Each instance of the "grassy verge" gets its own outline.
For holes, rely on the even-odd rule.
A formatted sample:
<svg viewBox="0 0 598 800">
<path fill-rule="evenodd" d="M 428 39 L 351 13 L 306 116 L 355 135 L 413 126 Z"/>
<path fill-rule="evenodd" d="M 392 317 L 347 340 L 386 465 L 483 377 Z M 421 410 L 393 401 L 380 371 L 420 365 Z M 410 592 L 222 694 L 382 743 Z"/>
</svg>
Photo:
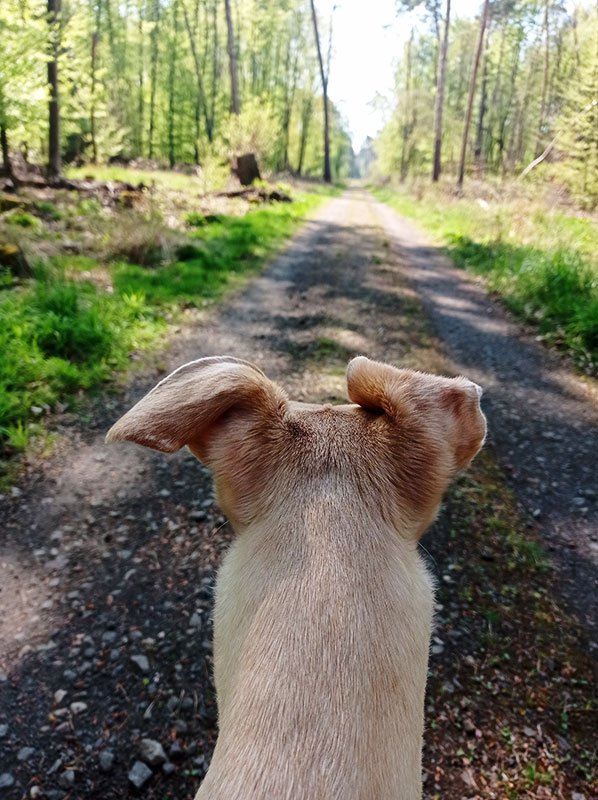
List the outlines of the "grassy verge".
<svg viewBox="0 0 598 800">
<path fill-rule="evenodd" d="M 598 369 L 598 228 L 593 220 L 573 216 L 549 209 L 545 205 L 523 197 L 512 197 L 497 202 L 473 199 L 458 199 L 446 192 L 430 189 L 415 196 L 405 191 L 385 188 L 375 190 L 376 196 L 406 216 L 413 218 L 438 237 L 455 263 L 485 277 L 491 290 L 499 294 L 512 311 L 534 325 L 548 342 L 563 347 L 569 351 L 583 370 L 593 375 Z"/>
<path fill-rule="evenodd" d="M 266 259 L 291 235 L 301 220 L 322 200 L 315 194 L 298 193 L 294 202 L 251 208 L 242 216 L 215 215 L 209 221 L 201 214 L 185 209 L 174 260 L 143 266 L 96 253 L 94 257 L 62 254 L 36 258 L 33 278 L 14 282 L 5 271 L 0 306 L 0 459 L 16 454 L 44 431 L 43 418 L 47 413 L 72 407 L 78 398 L 129 367 L 133 355 L 159 347 L 184 309 L 209 303 L 261 267 Z M 72 204 L 47 228 L 39 215 L 35 220 L 35 245 L 55 247 L 57 238 L 74 236 L 78 230 L 96 229 L 104 254 L 120 250 L 119 238 L 125 225 L 131 226 L 131 212 L 114 210 L 109 217 L 98 207 L 84 218 Z M 140 211 L 137 229 L 147 222 L 149 229 L 161 224 L 153 207 L 149 223 Z M 134 252 L 143 252 L 136 240 Z"/>
</svg>

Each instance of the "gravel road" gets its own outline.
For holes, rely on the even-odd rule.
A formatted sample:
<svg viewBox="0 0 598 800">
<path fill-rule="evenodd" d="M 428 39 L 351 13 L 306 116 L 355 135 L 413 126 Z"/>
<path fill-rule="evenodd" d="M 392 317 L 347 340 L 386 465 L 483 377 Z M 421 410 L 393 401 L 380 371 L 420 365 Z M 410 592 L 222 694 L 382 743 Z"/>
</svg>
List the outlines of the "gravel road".
<svg viewBox="0 0 598 800">
<path fill-rule="evenodd" d="M 593 470 L 591 390 L 517 328 L 477 284 L 450 267 L 436 249 L 396 215 L 361 192 L 349 192 L 323 206 L 261 277 L 178 336 L 155 371 L 135 380 L 122 398 L 106 397 L 94 405 L 85 424 L 61 425 L 63 436 L 54 456 L 28 473 L 0 502 L 0 798 L 118 798 L 132 789 L 145 798 L 192 798 L 208 763 L 215 736 L 216 710 L 211 684 L 211 599 L 214 571 L 232 534 L 214 503 L 208 472 L 186 452 L 167 457 L 129 446 L 105 446 L 102 439 L 109 425 L 165 373 L 184 362 L 205 355 L 228 353 L 254 362 L 285 386 L 295 399 L 338 402 L 345 399 L 344 364 L 357 353 L 413 367 L 443 370 L 448 355 L 453 371 L 465 373 L 486 387 L 485 406 L 490 422 L 490 442 L 509 472 L 521 502 L 542 529 L 559 570 L 559 588 L 589 626 L 595 594 L 596 515 Z M 420 295 L 430 320 L 421 314 Z"/>
<path fill-rule="evenodd" d="M 436 334 L 455 368 L 485 387 L 484 404 L 489 420 L 489 440 L 525 510 L 538 524 L 556 567 L 554 591 L 564 596 L 592 636 L 592 649 L 598 648 L 598 383 L 577 376 L 565 366 L 563 358 L 539 344 L 532 333 L 526 331 L 487 294 L 482 284 L 455 267 L 420 231 L 383 204 L 376 206 L 405 274 L 420 297 Z"/>
</svg>

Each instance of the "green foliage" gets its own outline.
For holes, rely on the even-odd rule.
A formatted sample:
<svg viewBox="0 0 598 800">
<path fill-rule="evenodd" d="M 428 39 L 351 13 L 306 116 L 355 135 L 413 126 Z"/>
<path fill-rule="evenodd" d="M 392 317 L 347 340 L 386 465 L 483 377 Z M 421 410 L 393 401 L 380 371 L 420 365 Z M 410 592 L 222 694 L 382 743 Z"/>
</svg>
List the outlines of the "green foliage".
<svg viewBox="0 0 598 800">
<path fill-rule="evenodd" d="M 196 230 L 193 235 L 194 241 L 177 251 L 178 261 L 155 270 L 149 271 L 130 264 L 122 264 L 115 267 L 114 279 L 115 289 L 120 293 L 142 293 L 150 304 L 157 304 L 178 301 L 188 305 L 202 305 L 206 300 L 219 297 L 229 284 L 243 274 L 254 271 L 293 231 L 297 224 L 318 201 L 314 195 L 304 195 L 291 204 L 276 204 L 250 211 L 242 217 L 222 217 L 217 221 Z"/>
<path fill-rule="evenodd" d="M 25 228 L 30 228 L 37 229 L 41 227 L 37 218 L 28 212 L 19 210 L 15 210 L 5 215 L 4 220 L 10 224 L 19 226 Z"/>
<path fill-rule="evenodd" d="M 492 3 L 491 24 L 486 33 L 473 105 L 473 114 L 467 146 L 468 168 L 477 178 L 484 174 L 518 174 L 555 141 L 546 158 L 531 174 L 564 179 L 581 205 L 593 209 L 598 203 L 598 9 L 549 1 L 545 2 Z M 396 73 L 396 102 L 388 121 L 374 144 L 378 156 L 377 171 L 380 176 L 430 175 L 434 142 L 433 112 L 436 93 L 438 42 L 433 22 L 435 14 L 427 14 L 428 30 L 417 27 L 405 46 Z M 449 50 L 445 90 L 442 141 L 443 172 L 455 173 L 459 156 L 472 62 L 480 22 L 474 18 L 460 18 L 453 13 L 449 34 Z M 414 5 L 406 0 L 402 7 Z M 544 23 L 547 9 L 548 27 Z"/>
<path fill-rule="evenodd" d="M 274 168 L 276 164 L 276 145 L 281 133 L 280 128 L 280 122 L 273 103 L 268 97 L 253 97 L 246 101 L 239 115 L 230 114 L 223 126 L 221 135 L 229 158 L 237 154 L 255 153 L 259 162 L 268 168 Z"/>
<path fill-rule="evenodd" d="M 68 399 L 78 390 L 92 388 L 108 378 L 115 369 L 125 367 L 131 350 L 158 342 L 166 327 L 161 315 L 146 305 L 142 298 L 130 296 L 116 297 L 96 289 L 92 284 L 68 281 L 56 272 L 48 271 L 43 280 L 36 281 L 28 288 L 0 296 L 0 349 L 3 354 L 0 364 L 0 448 L 3 441 L 15 449 L 27 441 L 30 424 L 43 409 Z"/>
<path fill-rule="evenodd" d="M 56 25 L 49 27 L 44 4 L 34 0 L 3 0 L 0 6 L 0 122 L 5 125 L 13 152 L 25 142 L 30 161 L 44 161 L 47 153 L 48 99 L 46 63 L 56 43 L 61 107 L 61 148 L 65 163 L 104 162 L 113 157 L 150 159 L 162 165 L 180 163 L 199 165 L 204 191 L 224 184 L 229 176 L 229 157 L 246 151 L 256 152 L 263 170 L 296 167 L 299 139 L 306 133 L 302 171 L 321 173 L 321 144 L 323 124 L 316 73 L 315 46 L 310 12 L 303 0 L 244 0 L 236 6 L 233 17 L 242 113 L 231 116 L 225 5 L 215 0 L 161 0 L 157 2 L 130 0 L 125 4 L 74 0 L 63 1 Z M 352 149 L 338 113 L 330 113 L 334 176 L 343 176 Z"/>
<path fill-rule="evenodd" d="M 19 288 L 6 289 L 0 295 L 0 455 L 7 455 L 24 448 L 42 429 L 39 418 L 58 404 L 73 404 L 82 391 L 93 389 L 130 364 L 130 354 L 161 345 L 172 321 L 178 318 L 181 308 L 203 304 L 221 295 L 228 286 L 256 270 L 292 231 L 309 210 L 320 201 L 316 194 L 299 196 L 294 203 L 274 204 L 252 210 L 243 217 L 222 217 L 194 231 L 192 239 L 178 250 L 177 261 L 150 269 L 121 261 L 101 270 L 103 277 L 98 283 L 81 278 L 94 277 L 102 265 L 87 255 L 60 255 L 40 262 L 35 265 L 35 277 Z M 137 243 L 140 248 L 145 234 L 152 245 L 163 226 L 159 218 L 152 218 L 145 230 L 129 212 L 120 210 L 107 233 L 106 253 L 122 249 L 125 242 L 131 242 L 130 228 L 141 229 Z M 92 218 L 94 227 L 103 219 L 98 216 Z M 86 206 L 85 211 L 90 215 L 94 209 Z M 106 276 L 111 282 L 106 292 Z"/>
<path fill-rule="evenodd" d="M 204 214 L 196 211 L 192 211 L 185 216 L 185 220 L 188 225 L 192 227 L 201 227 L 206 224 L 207 220 Z"/>
<path fill-rule="evenodd" d="M 417 202 L 407 194 L 386 189 L 376 191 L 379 198 L 392 205 L 403 214 L 416 218 L 440 237 L 446 245 L 447 251 L 456 263 L 485 277 L 491 289 L 499 293 L 513 311 L 535 325 L 546 339 L 565 347 L 572 352 L 583 369 L 593 373 L 598 367 L 598 233 L 592 221 L 537 209 L 534 213 L 532 204 L 523 198 L 510 204 L 504 202 L 494 211 L 476 202 L 452 199 L 441 193 L 424 195 Z"/>
<path fill-rule="evenodd" d="M 567 88 L 563 112 L 558 122 L 562 135 L 558 141 L 557 148 L 562 153 L 566 153 L 567 157 L 555 172 L 563 177 L 582 206 L 592 209 L 598 208 L 598 45 L 598 11 L 582 11 L 577 34 L 577 65 L 575 78 Z"/>
</svg>

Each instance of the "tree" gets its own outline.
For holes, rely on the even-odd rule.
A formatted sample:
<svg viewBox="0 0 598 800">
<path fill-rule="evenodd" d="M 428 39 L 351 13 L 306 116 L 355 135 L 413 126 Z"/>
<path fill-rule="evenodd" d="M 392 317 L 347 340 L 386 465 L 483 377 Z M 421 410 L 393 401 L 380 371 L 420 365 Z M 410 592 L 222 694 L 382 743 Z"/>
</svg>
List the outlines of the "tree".
<svg viewBox="0 0 598 800">
<path fill-rule="evenodd" d="M 227 29 L 227 48 L 229 60 L 229 69 L 231 89 L 231 112 L 238 115 L 241 109 L 238 80 L 238 70 L 236 54 L 233 23 L 230 4 L 230 0 L 225 0 L 225 6 Z"/>
<path fill-rule="evenodd" d="M 49 33 L 49 56 L 47 69 L 49 92 L 50 92 L 49 103 L 48 170 L 49 178 L 58 178 L 61 171 L 60 117 L 60 105 L 58 76 L 59 60 L 61 0 L 48 0 L 47 5 Z"/>
<path fill-rule="evenodd" d="M 324 132 L 324 160 L 323 177 L 326 182 L 331 183 L 330 144 L 329 110 L 328 103 L 328 83 L 332 33 L 332 24 L 330 29 L 328 55 L 326 68 L 325 69 L 322 53 L 318 28 L 317 15 L 314 0 L 310 0 L 311 4 L 312 18 L 318 58 L 323 96 Z"/>
<path fill-rule="evenodd" d="M 481 17 L 477 43 L 472 67 L 463 133 L 457 181 L 457 188 L 461 190 L 464 178 L 467 145 L 472 114 L 478 71 L 489 13 L 490 0 L 484 0 L 484 4 Z"/>
<path fill-rule="evenodd" d="M 446 0 L 445 23 L 441 52 L 438 60 L 439 64 L 435 100 L 434 139 L 434 148 L 432 179 L 435 183 L 439 180 L 441 169 L 442 125 L 446 76 L 449 36 L 451 4 L 451 0 Z"/>
</svg>

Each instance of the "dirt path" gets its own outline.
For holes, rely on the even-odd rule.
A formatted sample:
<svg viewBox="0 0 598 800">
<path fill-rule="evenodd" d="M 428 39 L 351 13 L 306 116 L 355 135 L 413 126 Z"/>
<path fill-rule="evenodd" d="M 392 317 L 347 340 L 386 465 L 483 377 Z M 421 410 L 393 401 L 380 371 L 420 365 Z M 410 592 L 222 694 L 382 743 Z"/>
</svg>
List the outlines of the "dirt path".
<svg viewBox="0 0 598 800">
<path fill-rule="evenodd" d="M 481 283 L 455 267 L 423 234 L 389 208 L 380 204 L 377 209 L 406 275 L 422 301 L 438 338 L 457 371 L 462 371 L 485 388 L 484 404 L 489 420 L 489 443 L 497 454 L 523 507 L 536 522 L 558 569 L 554 589 L 564 595 L 593 636 L 592 648 L 598 647 L 598 383 L 581 379 L 564 366 L 562 358 L 543 347 L 488 296 Z"/>
<path fill-rule="evenodd" d="M 211 685 L 211 592 L 214 570 L 231 534 L 213 501 L 208 473 L 184 451 L 169 458 L 129 446 L 105 447 L 102 437 L 110 423 L 155 382 L 158 374 L 136 381 L 124 398 L 99 404 L 86 429 L 69 428 L 57 454 L 1 503 L 0 576 L 0 797 L 120 798 L 138 778 L 142 797 L 190 799 L 205 770 L 215 735 L 215 708 Z M 493 446 L 513 465 L 513 477 L 525 503 L 534 480 L 584 500 L 584 505 L 560 503 L 561 493 L 533 501 L 560 559 L 564 552 L 559 533 L 571 520 L 576 537 L 586 530 L 590 545 L 591 491 L 586 481 L 591 457 L 584 400 L 547 358 L 545 370 L 535 349 L 515 336 L 506 352 L 503 318 L 477 287 L 452 274 L 448 285 L 443 262 L 387 210 L 361 193 L 350 193 L 324 206 L 264 275 L 193 329 L 180 336 L 161 364 L 161 373 L 201 355 L 229 353 L 252 361 L 284 384 L 295 399 L 345 400 L 344 366 L 356 352 L 414 367 L 442 370 L 445 366 L 414 290 L 417 286 L 456 366 L 486 385 Z M 137 759 L 143 738 L 154 740 L 154 774 Z M 533 360 L 513 362 L 512 347 L 530 348 Z M 587 569 L 585 548 L 581 565 L 567 553 L 566 569 Z M 474 324 L 473 301 L 482 304 L 484 325 Z M 561 419 L 556 402 L 562 403 L 569 423 Z M 462 788 L 443 798 L 464 797 Z M 546 427 L 537 421 L 550 411 Z M 503 354 L 511 366 L 503 370 Z"/>
</svg>

